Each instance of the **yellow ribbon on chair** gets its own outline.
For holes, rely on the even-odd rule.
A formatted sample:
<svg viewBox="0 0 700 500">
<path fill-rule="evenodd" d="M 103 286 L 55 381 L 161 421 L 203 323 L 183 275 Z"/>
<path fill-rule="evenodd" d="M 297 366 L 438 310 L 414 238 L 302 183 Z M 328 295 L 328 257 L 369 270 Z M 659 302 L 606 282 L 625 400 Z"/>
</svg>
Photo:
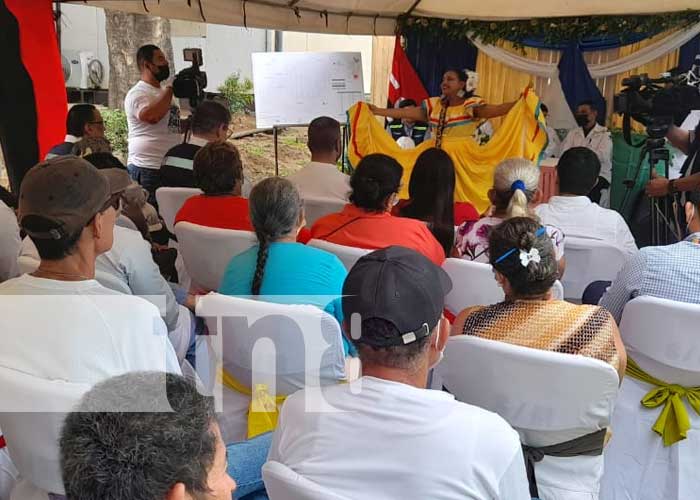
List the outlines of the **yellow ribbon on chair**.
<svg viewBox="0 0 700 500">
<path fill-rule="evenodd" d="M 628 358 L 626 372 L 628 376 L 649 384 L 655 387 L 642 398 L 641 403 L 645 408 L 656 408 L 664 404 L 664 406 L 652 429 L 663 438 L 664 446 L 669 446 L 686 438 L 691 427 L 689 414 L 683 400 L 684 396 L 699 416 L 700 414 L 700 387 L 685 387 L 675 384 L 669 384 L 648 374 L 637 365 L 633 360 Z"/>
<path fill-rule="evenodd" d="M 279 413 L 279 408 L 285 400 L 287 396 L 277 396 L 273 398 L 270 394 L 267 384 L 255 384 L 255 391 L 252 391 L 232 376 L 232 375 L 222 368 L 221 371 L 221 380 L 224 386 L 232 390 L 251 397 L 251 401 L 248 411 L 248 439 L 252 438 L 258 435 L 275 430 L 277 424 Z"/>
</svg>

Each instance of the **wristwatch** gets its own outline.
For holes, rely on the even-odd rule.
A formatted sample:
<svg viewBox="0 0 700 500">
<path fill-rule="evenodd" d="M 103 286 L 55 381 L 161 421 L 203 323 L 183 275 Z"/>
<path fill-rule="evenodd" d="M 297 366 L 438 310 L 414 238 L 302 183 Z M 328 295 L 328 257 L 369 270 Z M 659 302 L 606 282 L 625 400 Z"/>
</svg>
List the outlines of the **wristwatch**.
<svg viewBox="0 0 700 500">
<path fill-rule="evenodd" d="M 678 191 L 675 185 L 675 179 L 673 179 L 669 181 L 668 186 L 668 194 L 671 195 L 676 194 Z"/>
</svg>

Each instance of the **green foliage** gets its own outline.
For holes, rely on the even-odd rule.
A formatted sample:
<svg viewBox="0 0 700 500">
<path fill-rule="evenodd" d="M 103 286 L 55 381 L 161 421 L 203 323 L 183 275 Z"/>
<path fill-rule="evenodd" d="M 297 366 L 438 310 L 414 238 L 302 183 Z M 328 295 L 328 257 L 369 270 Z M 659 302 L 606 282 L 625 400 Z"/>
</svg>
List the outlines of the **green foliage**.
<svg viewBox="0 0 700 500">
<path fill-rule="evenodd" d="M 240 113 L 250 108 L 253 102 L 253 86 L 252 82 L 249 78 L 241 79 L 240 73 L 234 73 L 227 78 L 222 86 L 221 85 L 218 89 L 229 102 L 229 108 L 232 114 Z"/>
<path fill-rule="evenodd" d="M 103 109 L 99 112 L 101 112 L 105 125 L 105 136 L 110 141 L 114 154 L 126 160 L 128 150 L 127 149 L 128 128 L 126 115 L 123 110 Z"/>
<path fill-rule="evenodd" d="M 581 17 L 536 18 L 504 21 L 478 21 L 466 19 L 456 20 L 416 17 L 400 17 L 399 22 L 400 32 L 415 31 L 443 38 L 462 39 L 468 36 L 479 38 L 485 43 L 492 44 L 500 40 L 512 41 L 518 47 L 522 46 L 521 41 L 529 37 L 541 39 L 550 44 L 561 44 L 590 37 L 611 36 L 619 37 L 623 42 L 640 33 L 655 34 L 672 29 L 680 29 L 700 22 L 700 10 L 687 10 L 682 12 L 664 13 L 649 15 L 589 16 Z"/>
</svg>

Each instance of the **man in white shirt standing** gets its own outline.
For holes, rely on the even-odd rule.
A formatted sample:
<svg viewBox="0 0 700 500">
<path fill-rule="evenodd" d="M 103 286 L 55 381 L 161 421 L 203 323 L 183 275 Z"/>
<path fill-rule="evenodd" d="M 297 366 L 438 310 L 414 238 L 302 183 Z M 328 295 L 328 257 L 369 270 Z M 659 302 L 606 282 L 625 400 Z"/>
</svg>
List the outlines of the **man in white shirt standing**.
<svg viewBox="0 0 700 500">
<path fill-rule="evenodd" d="M 543 224 L 555 226 L 561 229 L 567 237 L 575 237 L 597 239 L 618 247 L 631 256 L 638 251 L 636 243 L 626 222 L 618 212 L 602 207 L 591 201 L 588 195 L 597 182 L 601 166 L 597 155 L 586 147 L 574 147 L 565 151 L 561 157 L 557 166 L 560 194 L 551 198 L 548 203 L 538 205 L 535 210 Z"/>
<path fill-rule="evenodd" d="M 557 133 L 555 129 L 548 124 L 546 127 L 546 130 L 548 138 L 548 143 L 544 153 L 544 158 L 559 157 L 561 153 L 561 142 Z M 541 105 L 541 109 L 546 121 L 549 113 L 548 108 L 543 102 Z"/>
<path fill-rule="evenodd" d="M 173 87 L 169 79 L 170 75 L 169 64 L 163 52 L 154 45 L 146 45 L 138 49 L 137 61 L 141 75 L 140 80 L 127 93 L 124 103 L 128 126 L 128 157 L 127 166 L 131 176 L 149 192 L 149 202 L 155 206 L 155 191 L 160 185 L 159 170 L 166 152 L 172 147 L 179 143 L 181 138 L 178 108 L 172 104 L 173 96 Z M 170 82 L 161 86 L 164 81 Z"/>
<path fill-rule="evenodd" d="M 442 314 L 445 294 L 451 289 L 450 279 L 444 271 L 423 256 L 407 248 L 395 246 L 376 251 L 361 258 L 351 270 L 343 286 L 343 311 L 349 336 L 358 347 L 363 376 L 354 382 L 325 387 L 315 391 L 307 389 L 289 396 L 283 405 L 268 459 L 283 463 L 305 478 L 342 497 L 379 500 L 414 499 L 480 499 L 521 500 L 530 499 L 521 446 L 517 433 L 499 416 L 479 408 L 456 401 L 449 393 L 425 389 L 429 370 L 440 361 L 449 335 L 449 324 Z"/>
<path fill-rule="evenodd" d="M 318 117 L 311 122 L 308 128 L 308 147 L 311 153 L 311 162 L 297 173 L 291 175 L 287 178 L 297 186 L 303 198 L 323 198 L 346 202 L 350 191 L 349 176 L 339 171 L 337 167 L 337 162 L 342 152 L 340 124 L 335 119 L 328 117 Z"/>
<path fill-rule="evenodd" d="M 594 104 L 590 101 L 583 101 L 577 107 L 575 118 L 579 127 L 569 131 L 560 148 L 562 153 L 573 147 L 586 147 L 597 154 L 601 167 L 598 180 L 595 186 L 588 195 L 593 201 L 604 207 L 609 207 L 610 193 L 610 188 L 612 180 L 612 138 L 607 128 L 597 123 L 598 112 Z"/>
</svg>

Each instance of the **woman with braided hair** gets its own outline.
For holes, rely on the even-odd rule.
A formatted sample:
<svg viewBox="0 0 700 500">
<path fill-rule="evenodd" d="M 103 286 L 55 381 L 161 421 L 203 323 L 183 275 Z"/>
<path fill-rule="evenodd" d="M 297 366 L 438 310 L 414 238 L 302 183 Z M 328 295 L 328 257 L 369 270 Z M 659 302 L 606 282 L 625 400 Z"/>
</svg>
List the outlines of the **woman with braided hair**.
<svg viewBox="0 0 700 500">
<path fill-rule="evenodd" d="M 249 201 L 250 218 L 259 243 L 248 250 L 234 257 L 227 267 L 219 291 L 223 294 L 241 296 L 270 296 L 263 299 L 282 303 L 314 305 L 333 315 L 341 325 L 343 318 L 341 304 L 342 288 L 347 272 L 340 260 L 333 254 L 316 248 L 297 243 L 297 235 L 305 225 L 305 220 L 302 201 L 298 191 L 290 181 L 279 177 L 271 177 L 260 182 L 252 189 Z M 336 297 L 329 301 L 323 297 Z M 349 344 L 345 343 L 347 355 Z"/>
</svg>

